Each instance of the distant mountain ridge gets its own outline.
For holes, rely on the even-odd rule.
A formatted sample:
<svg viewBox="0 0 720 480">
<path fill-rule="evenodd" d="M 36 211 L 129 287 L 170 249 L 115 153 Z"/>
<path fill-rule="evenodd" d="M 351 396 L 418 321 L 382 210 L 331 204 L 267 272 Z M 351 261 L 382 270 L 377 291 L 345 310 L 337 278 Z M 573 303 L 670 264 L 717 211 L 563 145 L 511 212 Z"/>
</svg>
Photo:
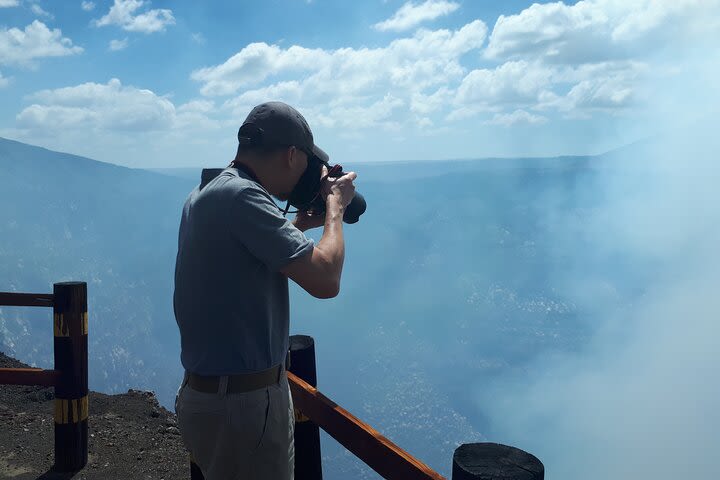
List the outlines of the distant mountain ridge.
<svg viewBox="0 0 720 480">
<path fill-rule="evenodd" d="M 83 164 L 87 165 L 99 163 L 116 167 L 118 166 L 110 163 L 104 162 L 73 154 L 51 150 L 43 147 L 31 145 L 14 140 L 0 137 L 0 154 L 4 160 L 17 160 L 24 161 L 28 155 L 36 159 L 43 158 L 52 158 L 53 161 L 63 163 L 67 166 L 73 163 L 78 166 Z"/>
<path fill-rule="evenodd" d="M 370 181 L 399 181 L 433 177 L 433 176 L 474 171 L 503 170 L 518 168 L 525 168 L 534 169 L 568 167 L 575 168 L 586 168 L 594 157 L 590 156 L 560 156 L 558 157 L 496 158 L 462 159 L 384 162 L 362 162 L 346 163 L 341 160 L 330 160 L 331 165 L 337 162 L 343 165 L 344 171 L 355 171 L 359 174 L 359 182 Z M 183 167 L 181 168 L 147 168 L 148 171 L 170 176 L 191 180 L 199 180 L 202 167 Z M 219 163 L 212 168 L 221 168 L 227 165 Z"/>
<path fill-rule="evenodd" d="M 564 155 L 549 157 L 519 157 L 515 158 L 491 157 L 472 159 L 458 159 L 384 162 L 359 162 L 345 163 L 341 160 L 331 158 L 331 163 L 339 162 L 344 165 L 346 171 L 353 169 L 362 173 L 362 181 L 383 181 L 389 177 L 410 179 L 425 178 L 439 174 L 456 173 L 471 171 L 521 168 L 551 168 L 566 167 L 579 168 L 598 167 L 598 161 L 608 161 L 619 158 L 631 158 L 648 150 L 651 140 L 641 140 L 598 155 Z M 56 168 L 84 168 L 101 169 L 105 167 L 113 169 L 123 169 L 127 172 L 148 172 L 195 182 L 199 180 L 202 167 L 131 168 L 68 153 L 59 152 L 0 137 L 0 159 L 22 161 L 50 161 L 43 167 Z M 221 168 L 227 165 L 228 161 L 220 161 L 211 168 Z"/>
</svg>

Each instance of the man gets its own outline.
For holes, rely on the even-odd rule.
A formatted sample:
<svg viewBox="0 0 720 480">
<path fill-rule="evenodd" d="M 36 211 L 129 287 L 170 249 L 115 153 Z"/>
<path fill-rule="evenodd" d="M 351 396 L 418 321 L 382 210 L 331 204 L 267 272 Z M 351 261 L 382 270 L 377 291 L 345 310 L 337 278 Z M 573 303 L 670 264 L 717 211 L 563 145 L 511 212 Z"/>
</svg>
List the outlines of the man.
<svg viewBox="0 0 720 480">
<path fill-rule="evenodd" d="M 344 258 L 342 214 L 354 196 L 353 171 L 339 178 L 328 178 L 324 167 L 321 194 L 326 203 L 326 213 L 322 216 L 299 212 L 292 223 L 284 217 L 270 195 L 286 201 L 308 166 L 309 156 L 327 157 L 315 144 L 306 120 L 293 107 L 277 101 L 255 106 L 239 130 L 240 148 L 233 162 L 213 180 L 192 190 L 184 206 L 180 226 L 175 278 L 174 309 L 181 336 L 181 358 L 186 374 L 175 401 L 179 428 L 186 446 L 207 480 L 246 479 L 292 479 L 294 470 L 293 408 L 284 365 L 289 342 L 288 277 L 316 298 L 330 298 L 338 295 Z M 316 245 L 304 235 L 303 230 L 324 225 L 323 236 Z"/>
</svg>

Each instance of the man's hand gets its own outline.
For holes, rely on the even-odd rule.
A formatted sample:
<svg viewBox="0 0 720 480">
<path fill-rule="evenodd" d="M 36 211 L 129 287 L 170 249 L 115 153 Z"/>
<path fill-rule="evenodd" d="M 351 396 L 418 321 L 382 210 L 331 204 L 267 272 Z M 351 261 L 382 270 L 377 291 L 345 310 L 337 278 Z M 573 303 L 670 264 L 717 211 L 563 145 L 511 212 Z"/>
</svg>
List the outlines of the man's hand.
<svg viewBox="0 0 720 480">
<path fill-rule="evenodd" d="M 300 230 L 304 232 L 310 229 L 320 227 L 324 225 L 325 221 L 325 214 L 311 214 L 305 211 L 299 211 L 296 215 L 293 221 L 293 225 Z"/>
<path fill-rule="evenodd" d="M 322 170 L 323 180 L 321 188 L 321 193 L 326 202 L 331 198 L 336 198 L 344 210 L 351 202 L 355 193 L 355 187 L 353 183 L 357 176 L 356 172 L 348 172 L 339 178 L 327 177 L 328 169 L 323 165 Z"/>
<path fill-rule="evenodd" d="M 349 172 L 338 178 L 332 178 L 327 176 L 328 172 L 327 168 L 323 164 L 321 174 L 322 181 L 321 192 L 323 198 L 326 202 L 331 198 L 337 202 L 344 210 L 351 201 L 355 192 L 355 188 L 353 182 L 357 176 L 354 172 Z M 310 229 L 324 226 L 326 217 L 325 213 L 319 214 L 314 214 L 304 211 L 299 211 L 292 222 L 295 227 L 304 232 Z"/>
</svg>

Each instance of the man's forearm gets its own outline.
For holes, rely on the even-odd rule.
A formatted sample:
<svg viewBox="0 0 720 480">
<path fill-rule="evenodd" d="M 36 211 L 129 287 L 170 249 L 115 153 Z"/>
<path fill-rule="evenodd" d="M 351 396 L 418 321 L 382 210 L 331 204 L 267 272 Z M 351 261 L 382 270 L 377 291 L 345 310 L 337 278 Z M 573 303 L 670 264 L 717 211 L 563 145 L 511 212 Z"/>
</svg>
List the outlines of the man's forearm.
<svg viewBox="0 0 720 480">
<path fill-rule="evenodd" d="M 343 221 L 344 208 L 339 200 L 333 196 L 329 196 L 326 206 L 325 221 L 323 234 L 317 246 L 322 251 L 327 263 L 328 271 L 336 278 L 338 289 L 344 261 L 344 252 Z"/>
</svg>

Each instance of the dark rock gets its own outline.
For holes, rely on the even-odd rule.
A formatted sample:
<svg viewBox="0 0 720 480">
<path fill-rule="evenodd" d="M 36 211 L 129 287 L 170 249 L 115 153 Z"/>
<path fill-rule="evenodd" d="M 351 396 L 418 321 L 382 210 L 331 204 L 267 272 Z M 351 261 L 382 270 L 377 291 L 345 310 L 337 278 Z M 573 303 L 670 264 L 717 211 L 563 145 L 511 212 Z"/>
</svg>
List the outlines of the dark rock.
<svg viewBox="0 0 720 480">
<path fill-rule="evenodd" d="M 88 423 L 88 463 L 85 468 L 73 476 L 73 480 L 118 479 L 132 478 L 153 479 L 180 479 L 188 477 L 188 457 L 177 428 L 174 414 L 160 406 L 153 392 L 129 390 L 127 394 L 109 395 L 90 391 L 89 396 L 90 417 Z M 38 478 L 54 478 L 43 473 L 49 472 L 54 460 L 54 399 L 53 389 L 5 385 L 0 385 L 0 452 L 11 451 L 13 467 L 32 471 L 12 478 L 19 480 L 34 480 Z M 28 368 L 23 364 L 0 352 L 0 368 Z"/>
</svg>

